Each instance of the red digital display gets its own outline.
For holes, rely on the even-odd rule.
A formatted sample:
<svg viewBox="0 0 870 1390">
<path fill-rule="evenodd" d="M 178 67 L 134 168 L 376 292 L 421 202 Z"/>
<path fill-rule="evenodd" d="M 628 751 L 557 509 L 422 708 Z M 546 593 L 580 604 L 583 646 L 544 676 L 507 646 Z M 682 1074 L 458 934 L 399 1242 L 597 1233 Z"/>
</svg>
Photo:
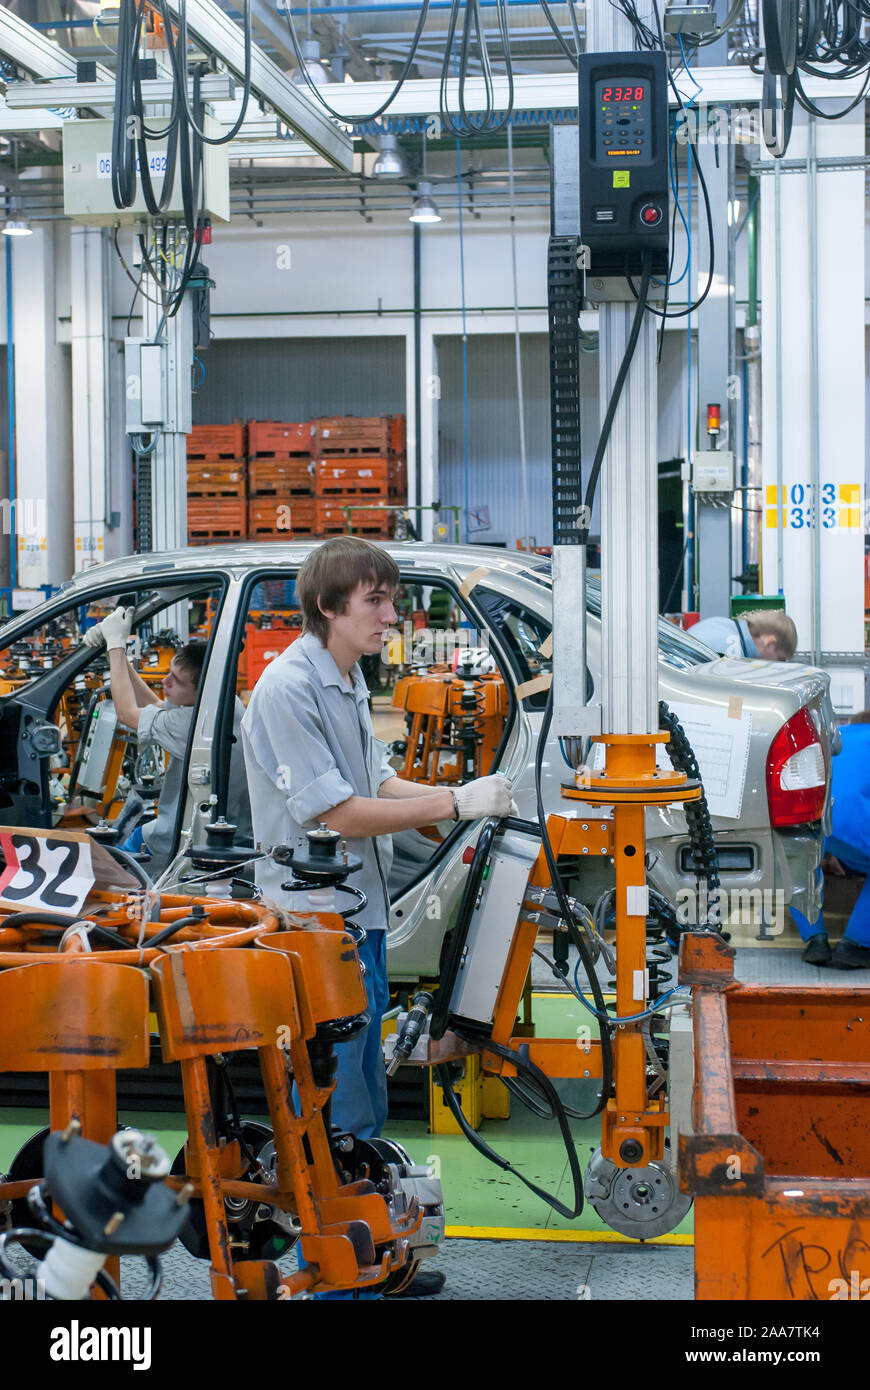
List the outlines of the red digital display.
<svg viewBox="0 0 870 1390">
<path fill-rule="evenodd" d="M 643 85 L 634 86 L 630 85 L 605 85 L 601 93 L 601 100 L 606 103 L 611 102 L 621 103 L 630 101 L 635 102 L 643 100 L 645 96 L 645 89 Z"/>
</svg>

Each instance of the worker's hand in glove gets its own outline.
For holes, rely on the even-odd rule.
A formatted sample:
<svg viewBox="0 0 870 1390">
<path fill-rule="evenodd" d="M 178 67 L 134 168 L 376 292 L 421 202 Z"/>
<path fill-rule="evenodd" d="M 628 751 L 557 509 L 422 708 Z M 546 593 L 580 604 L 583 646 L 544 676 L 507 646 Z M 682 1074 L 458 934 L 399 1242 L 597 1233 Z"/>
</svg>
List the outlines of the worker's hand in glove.
<svg viewBox="0 0 870 1390">
<path fill-rule="evenodd" d="M 105 645 L 107 652 L 116 649 L 124 650 L 131 631 L 133 608 L 118 607 L 110 615 L 94 626 L 88 629 L 83 637 L 84 645 L 98 649 Z"/>
<path fill-rule="evenodd" d="M 455 790 L 454 794 L 459 820 L 463 821 L 495 816 L 500 818 L 518 814 L 517 808 L 512 798 L 512 784 L 503 776 L 499 774 L 476 779 Z"/>
</svg>

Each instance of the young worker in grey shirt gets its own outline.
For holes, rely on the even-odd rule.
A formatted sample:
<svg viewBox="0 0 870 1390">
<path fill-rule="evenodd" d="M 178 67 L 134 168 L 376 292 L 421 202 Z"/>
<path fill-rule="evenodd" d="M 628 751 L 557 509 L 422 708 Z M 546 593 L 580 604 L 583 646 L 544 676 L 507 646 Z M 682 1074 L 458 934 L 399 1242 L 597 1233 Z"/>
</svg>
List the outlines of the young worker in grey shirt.
<svg viewBox="0 0 870 1390">
<path fill-rule="evenodd" d="M 392 851 L 390 834 L 453 819 L 467 820 L 512 814 L 511 784 L 501 775 L 478 778 L 455 790 L 405 781 L 388 765 L 384 745 L 374 737 L 365 682 L 358 664 L 361 656 L 382 651 L 385 633 L 398 619 L 392 602 L 401 577 L 393 559 L 379 546 L 355 536 L 326 541 L 311 553 L 299 572 L 295 589 L 303 615 L 303 635 L 269 664 L 257 683 L 242 722 L 242 736 L 252 809 L 255 842 L 266 848 L 281 844 L 304 848 L 306 831 L 322 823 L 341 834 L 364 864 L 350 881 L 365 893 L 368 905 L 355 919 L 368 933 L 359 953 L 365 966 L 370 1024 L 358 1038 L 337 1046 L 337 1084 L 331 1112 L 337 1126 L 362 1138 L 378 1137 L 387 1115 L 386 1077 L 381 1042 L 381 1019 L 390 999 L 386 966 L 386 931 L 390 910 L 387 883 Z M 265 895 L 280 902 L 288 871 L 265 858 L 257 864 L 257 880 Z"/>
</svg>

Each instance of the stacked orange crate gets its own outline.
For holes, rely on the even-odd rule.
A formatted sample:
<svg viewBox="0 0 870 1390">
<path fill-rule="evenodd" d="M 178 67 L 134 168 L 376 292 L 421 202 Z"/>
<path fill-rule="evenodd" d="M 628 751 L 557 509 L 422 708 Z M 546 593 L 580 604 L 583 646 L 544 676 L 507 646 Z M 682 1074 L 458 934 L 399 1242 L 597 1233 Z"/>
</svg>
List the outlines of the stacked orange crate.
<svg viewBox="0 0 870 1390">
<path fill-rule="evenodd" d="M 249 481 L 248 534 L 250 539 L 267 540 L 289 539 L 292 535 L 312 535 L 315 530 L 315 504 L 313 499 L 312 426 L 307 422 L 249 421 L 249 431 Z"/>
<path fill-rule="evenodd" d="M 395 485 L 398 474 L 394 443 L 402 438 L 394 423 L 394 417 L 324 417 L 314 422 L 315 460 L 316 528 L 319 535 L 335 535 L 351 531 L 358 534 L 385 537 L 392 533 L 395 511 L 387 505 L 401 496 Z"/>
<path fill-rule="evenodd" d="M 389 492 L 390 500 L 403 504 L 407 504 L 407 486 L 406 463 L 407 453 L 406 430 L 406 418 L 403 414 L 390 417 L 390 471 Z"/>
<path fill-rule="evenodd" d="M 187 438 L 187 522 L 189 543 L 203 543 L 244 538 L 246 529 L 246 486 L 245 425 L 238 421 L 231 425 L 195 426 Z"/>
</svg>

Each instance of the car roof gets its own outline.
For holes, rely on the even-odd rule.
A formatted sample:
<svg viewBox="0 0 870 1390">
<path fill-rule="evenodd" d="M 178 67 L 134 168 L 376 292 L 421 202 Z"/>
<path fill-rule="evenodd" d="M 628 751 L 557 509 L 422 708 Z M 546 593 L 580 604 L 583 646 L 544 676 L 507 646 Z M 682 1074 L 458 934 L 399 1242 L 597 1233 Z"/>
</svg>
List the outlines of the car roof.
<svg viewBox="0 0 870 1390">
<path fill-rule="evenodd" d="M 73 597 L 78 590 L 154 575 L 169 578 L 173 569 L 181 571 L 250 570 L 263 566 L 297 568 L 322 540 L 249 542 L 191 547 L 171 551 L 143 553 L 117 559 L 80 571 L 61 587 L 64 595 Z M 544 579 L 550 567 L 543 558 L 480 545 L 456 545 L 422 542 L 377 542 L 404 567 L 410 562 L 424 571 L 450 566 L 463 573 L 482 567 L 525 578 Z"/>
</svg>

